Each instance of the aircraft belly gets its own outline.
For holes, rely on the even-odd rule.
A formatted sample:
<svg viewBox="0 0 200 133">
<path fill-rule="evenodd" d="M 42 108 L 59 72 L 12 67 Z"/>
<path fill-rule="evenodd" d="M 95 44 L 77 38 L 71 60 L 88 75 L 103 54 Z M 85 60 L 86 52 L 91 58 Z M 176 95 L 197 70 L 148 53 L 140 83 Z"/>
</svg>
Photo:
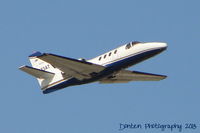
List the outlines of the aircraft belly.
<svg viewBox="0 0 200 133">
<path fill-rule="evenodd" d="M 70 79 L 63 81 L 61 81 L 61 82 L 54 85 L 52 85 L 48 87 L 45 89 L 43 89 L 43 93 L 45 94 L 59 90 L 70 86 L 78 84 L 76 85 L 78 85 L 80 81 L 75 78 L 70 78 Z"/>
<path fill-rule="evenodd" d="M 104 75 L 108 73 L 103 74 L 103 73 L 97 76 L 95 76 L 91 78 L 87 79 L 79 80 L 75 78 L 73 78 L 69 79 L 57 84 L 51 86 L 46 88 L 47 89 L 43 89 L 43 93 L 45 94 L 59 90 L 67 87 L 72 86 L 84 84 L 95 82 L 104 77 L 108 75 Z"/>
<path fill-rule="evenodd" d="M 106 65 L 106 67 L 114 67 L 115 69 L 120 68 L 118 69 L 123 69 L 131 66 L 141 62 L 156 55 L 160 53 L 164 50 L 166 49 L 155 49 L 157 50 L 153 50 L 142 53 L 136 55 L 123 58 L 122 59 Z"/>
</svg>

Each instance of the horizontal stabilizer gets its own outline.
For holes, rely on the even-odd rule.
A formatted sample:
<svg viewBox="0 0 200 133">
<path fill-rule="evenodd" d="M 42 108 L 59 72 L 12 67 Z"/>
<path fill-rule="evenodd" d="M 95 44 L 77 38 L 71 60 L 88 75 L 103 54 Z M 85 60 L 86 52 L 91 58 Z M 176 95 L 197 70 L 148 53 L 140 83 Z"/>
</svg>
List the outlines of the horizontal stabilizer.
<svg viewBox="0 0 200 133">
<path fill-rule="evenodd" d="M 108 77 L 104 79 L 100 80 L 100 83 L 126 83 L 132 81 L 158 81 L 166 78 L 168 76 L 154 74 L 141 72 L 135 71 L 123 70 L 121 71 L 115 75 L 110 77 Z"/>
<path fill-rule="evenodd" d="M 42 79 L 46 79 L 53 78 L 54 74 L 54 73 L 49 72 L 42 70 L 38 69 L 28 66 L 23 66 L 19 68 L 21 70 L 37 78 Z"/>
</svg>

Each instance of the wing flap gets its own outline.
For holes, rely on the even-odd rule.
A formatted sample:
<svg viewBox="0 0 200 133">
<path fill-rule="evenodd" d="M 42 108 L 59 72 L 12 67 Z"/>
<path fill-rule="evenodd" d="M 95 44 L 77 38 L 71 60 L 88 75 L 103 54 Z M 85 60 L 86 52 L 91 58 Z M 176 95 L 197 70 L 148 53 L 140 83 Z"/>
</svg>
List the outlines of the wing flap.
<svg viewBox="0 0 200 133">
<path fill-rule="evenodd" d="M 154 74 L 141 72 L 135 71 L 123 70 L 121 71 L 115 75 L 111 77 L 106 78 L 101 80 L 100 83 L 126 83 L 132 81 L 158 81 L 166 78 L 168 76 Z"/>
<path fill-rule="evenodd" d="M 28 66 L 23 66 L 19 68 L 21 70 L 35 77 L 40 79 L 44 79 L 53 78 L 54 74 L 54 73 L 49 72 L 38 69 Z"/>
<path fill-rule="evenodd" d="M 104 68 L 104 67 L 99 65 L 93 64 L 89 62 L 77 60 L 75 59 L 64 57 L 52 54 L 43 54 L 42 56 L 38 56 L 38 58 L 43 60 L 51 64 L 55 67 L 63 71 L 66 76 L 71 76 L 81 80 L 84 79 L 91 78 L 93 73 L 97 73 L 105 69 Z"/>
</svg>

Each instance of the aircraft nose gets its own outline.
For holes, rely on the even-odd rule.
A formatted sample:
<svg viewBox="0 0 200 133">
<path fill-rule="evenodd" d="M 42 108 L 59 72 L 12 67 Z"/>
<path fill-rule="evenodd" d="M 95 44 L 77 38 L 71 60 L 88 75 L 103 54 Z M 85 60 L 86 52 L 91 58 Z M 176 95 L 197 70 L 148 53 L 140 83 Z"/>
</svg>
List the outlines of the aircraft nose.
<svg viewBox="0 0 200 133">
<path fill-rule="evenodd" d="M 159 47 L 166 49 L 167 47 L 167 43 L 161 42 L 159 42 L 158 46 L 159 44 Z"/>
<path fill-rule="evenodd" d="M 163 50 L 167 49 L 167 43 L 161 42 L 153 42 L 149 44 L 152 44 L 152 47 L 157 48 Z"/>
<path fill-rule="evenodd" d="M 163 49 L 165 50 L 167 47 L 167 43 L 161 42 L 150 42 L 142 44 L 147 47 L 149 50 L 149 48 L 152 49 L 152 48 Z"/>
</svg>

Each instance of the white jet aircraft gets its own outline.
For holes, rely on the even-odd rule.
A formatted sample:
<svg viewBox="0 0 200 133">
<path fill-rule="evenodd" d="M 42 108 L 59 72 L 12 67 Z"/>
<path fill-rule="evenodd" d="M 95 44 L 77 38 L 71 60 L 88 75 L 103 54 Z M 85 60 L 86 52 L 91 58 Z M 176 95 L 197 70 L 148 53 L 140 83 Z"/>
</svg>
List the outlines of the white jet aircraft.
<svg viewBox="0 0 200 133">
<path fill-rule="evenodd" d="M 89 60 L 81 59 L 78 60 L 53 54 L 36 52 L 29 56 L 29 59 L 33 67 L 27 66 L 23 66 L 19 68 L 21 70 L 37 78 L 43 92 L 45 94 L 58 90 L 62 89 L 69 86 L 78 85 L 94 82 L 105 83 L 126 83 L 130 81 L 158 81 L 166 78 L 166 76 L 135 71 L 125 70 L 129 67 L 158 54 L 165 50 L 167 47 L 167 43 L 157 42 L 148 42 L 144 43 L 140 42 L 131 42 L 108 52 L 99 56 Z"/>
</svg>

